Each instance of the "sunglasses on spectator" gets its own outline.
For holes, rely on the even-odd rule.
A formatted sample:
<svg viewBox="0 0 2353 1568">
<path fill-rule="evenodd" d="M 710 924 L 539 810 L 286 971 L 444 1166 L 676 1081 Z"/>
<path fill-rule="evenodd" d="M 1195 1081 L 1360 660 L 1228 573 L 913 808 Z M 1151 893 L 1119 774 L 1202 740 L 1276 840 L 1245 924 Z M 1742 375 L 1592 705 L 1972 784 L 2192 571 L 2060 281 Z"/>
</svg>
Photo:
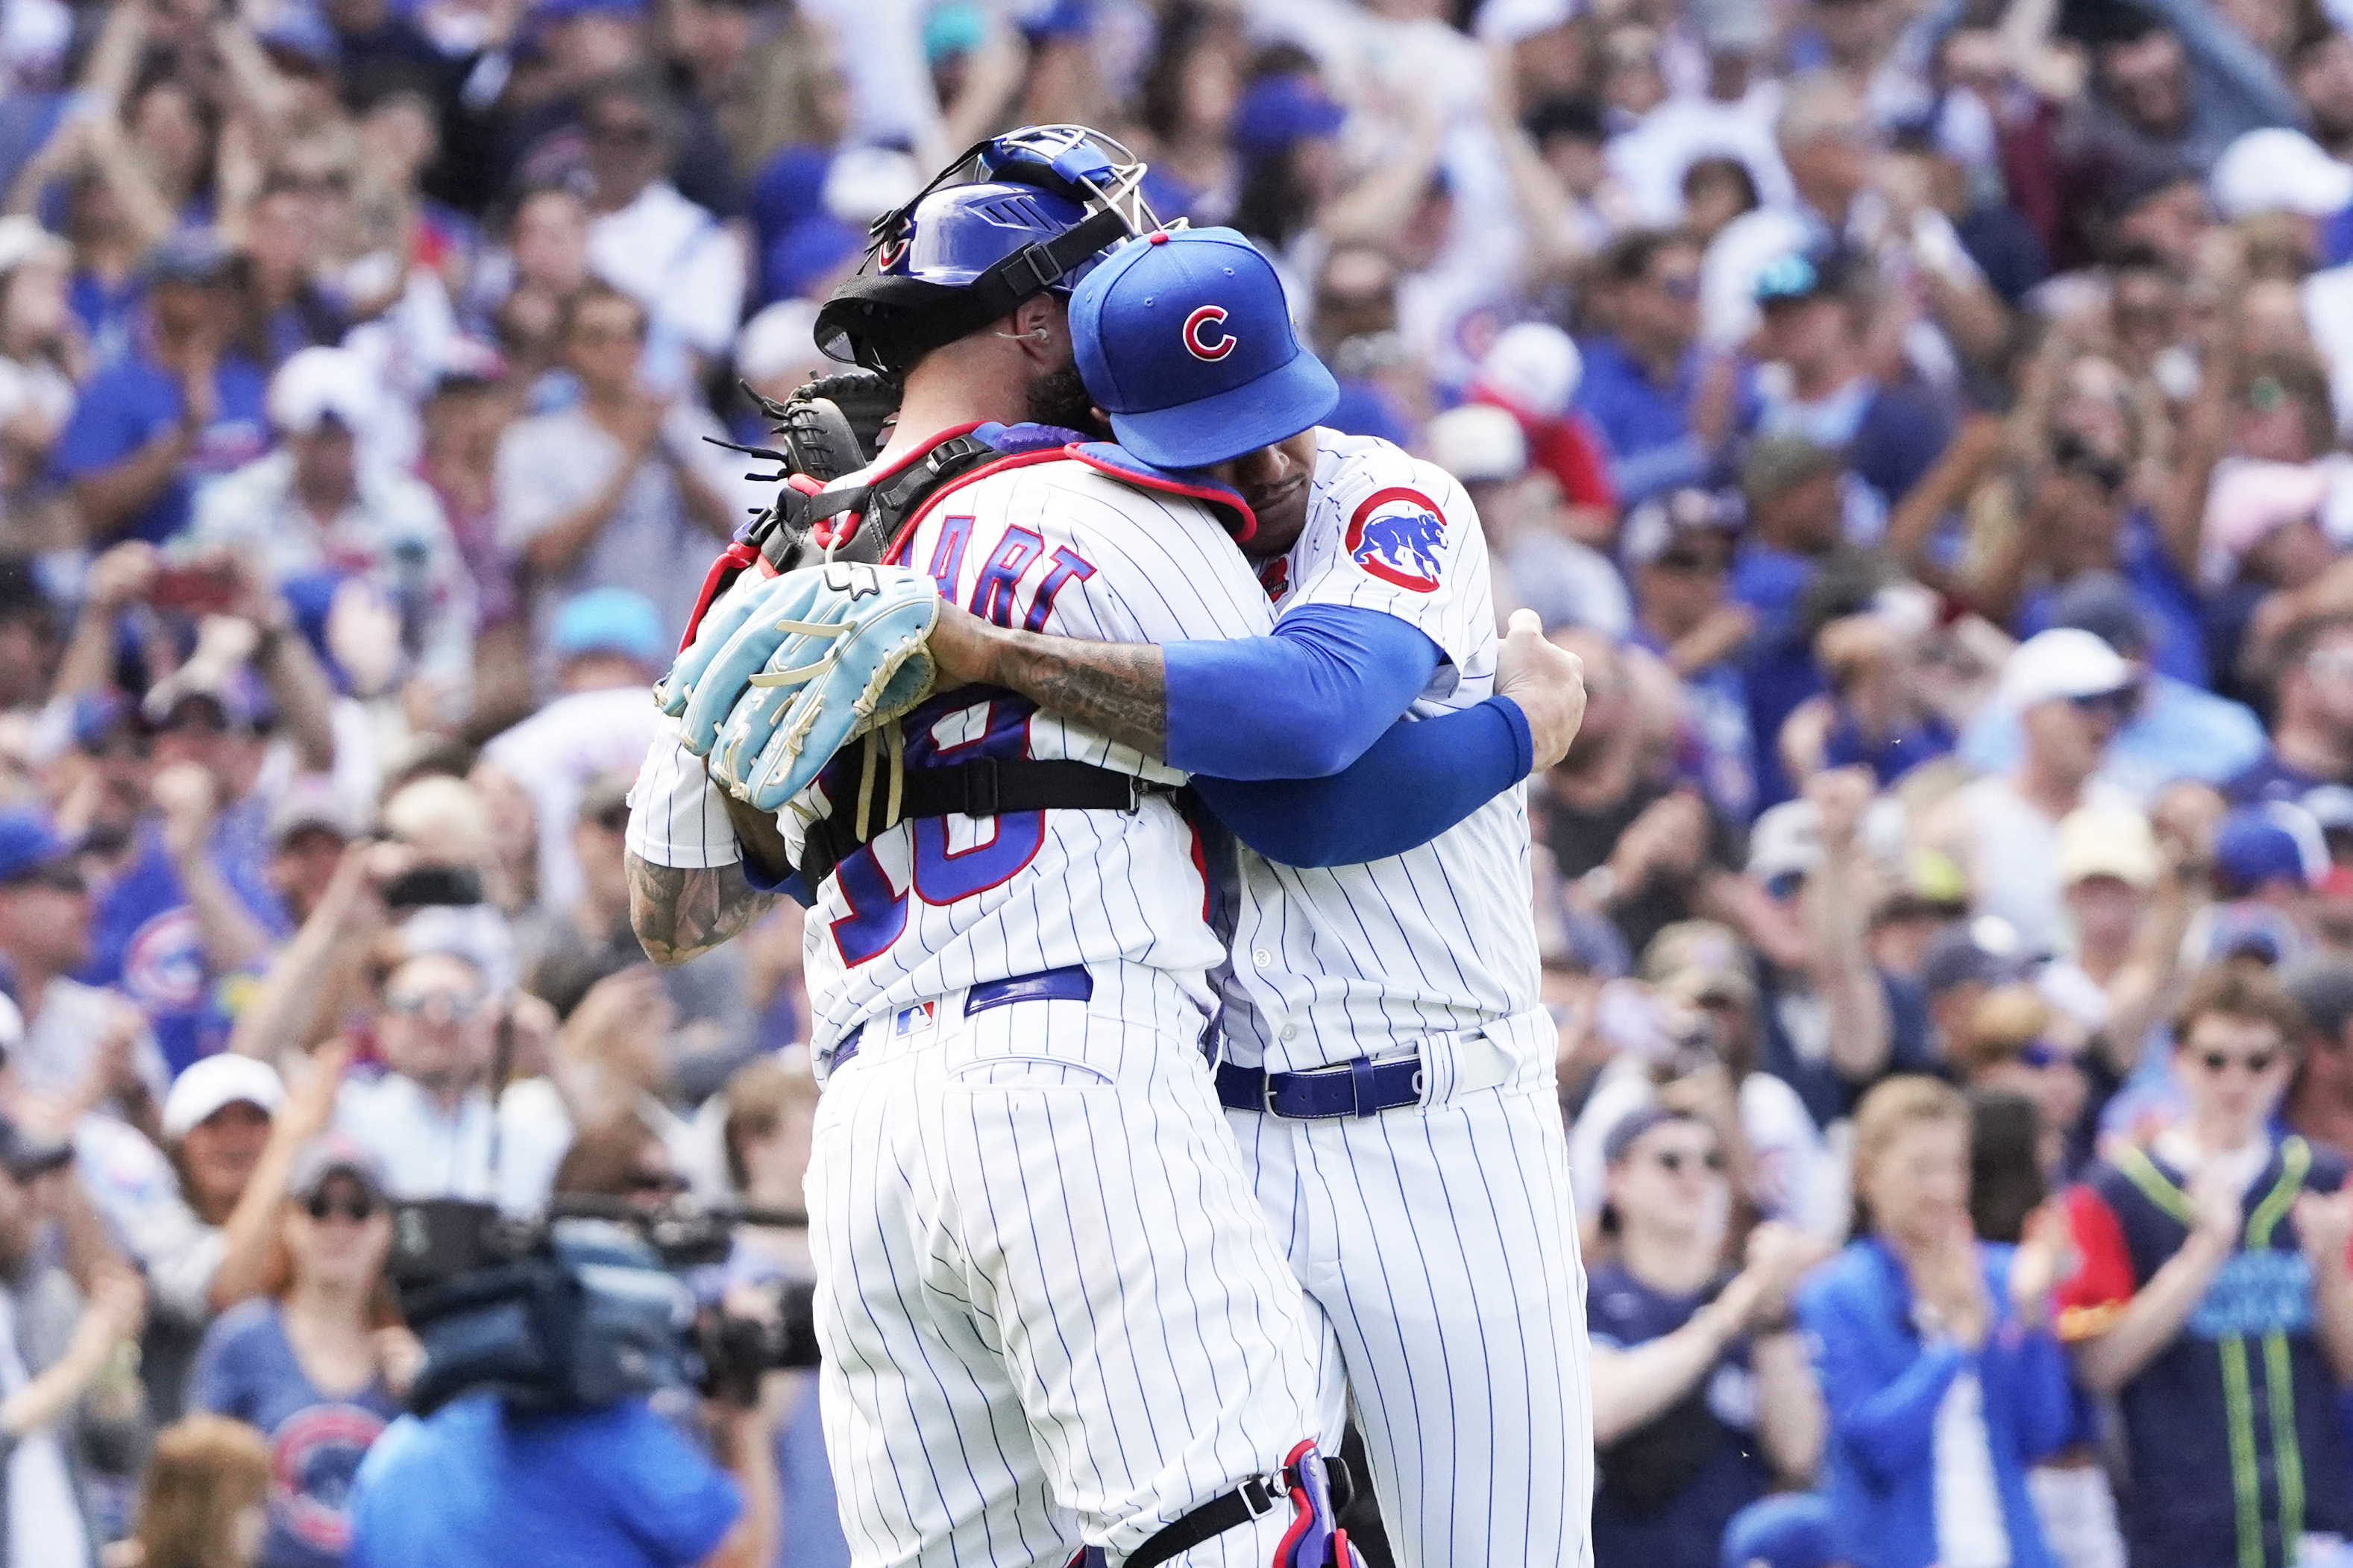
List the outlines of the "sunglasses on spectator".
<svg viewBox="0 0 2353 1568">
<path fill-rule="evenodd" d="M 313 1221 L 322 1222 L 338 1216 L 356 1224 L 368 1222 L 379 1211 L 379 1203 L 373 1194 L 363 1191 L 339 1197 L 325 1192 L 315 1194 L 305 1202 L 304 1208 Z"/>
<path fill-rule="evenodd" d="M 270 183 L 276 190 L 301 195 L 336 195 L 349 193 L 353 183 L 352 175 L 346 171 L 305 171 L 285 170 L 280 172 Z"/>
<path fill-rule="evenodd" d="M 587 131 L 589 140 L 596 142 L 622 147 L 642 149 L 651 147 L 657 140 L 656 128 L 649 121 L 634 121 L 617 122 L 591 122 Z"/>
<path fill-rule="evenodd" d="M 388 1012 L 403 1016 L 418 1016 L 438 1010 L 454 1021 L 471 1017 L 483 1005 L 485 998 L 479 993 L 469 994 L 445 991 L 412 992 L 386 992 L 383 1005 Z"/>
<path fill-rule="evenodd" d="M 87 892 L 87 879 L 79 866 L 69 861 L 60 861 L 32 868 L 8 879 L 5 885 L 21 888 L 36 888 L 78 896 Z"/>
<path fill-rule="evenodd" d="M 664 1172 L 637 1171 L 630 1173 L 626 1180 L 627 1190 L 633 1194 L 651 1194 L 678 1195 L 687 1191 L 690 1184 L 676 1173 Z"/>
<path fill-rule="evenodd" d="M 1670 550 L 1661 555 L 1652 564 L 1659 570 L 1678 574 L 1701 575 L 1721 575 L 1729 570 L 1729 560 L 1721 553 L 1704 551 Z"/>
<path fill-rule="evenodd" d="M 2217 1050 L 2208 1050 L 2197 1053 L 2197 1058 L 2208 1075 L 2219 1077 L 2232 1066 L 2242 1068 L 2251 1077 L 2260 1078 L 2270 1071 L 2278 1058 L 2278 1053 L 2270 1049 L 2262 1049 L 2241 1055 Z"/>
<path fill-rule="evenodd" d="M 593 346 L 621 342 L 642 342 L 646 331 L 641 324 L 625 329 L 596 326 L 583 323 L 575 325 L 569 334 L 573 342 L 585 346 Z"/>
<path fill-rule="evenodd" d="M 2063 1065 L 2071 1060 L 2070 1054 L 2048 1041 L 2037 1038 L 2027 1042 L 2017 1050 L 2016 1058 L 2021 1064 L 2039 1070 L 2047 1069 Z"/>
<path fill-rule="evenodd" d="M 2087 717 L 2106 716 L 2120 721 L 2129 718 L 2137 706 L 2137 693 L 2131 687 L 2117 691 L 2074 696 L 2069 700 L 2075 711 Z"/>
<path fill-rule="evenodd" d="M 1727 1163 L 1723 1152 L 1712 1149 L 1703 1153 L 1694 1153 L 1677 1150 L 1662 1151 L 1651 1156 L 1652 1163 L 1670 1175 L 1681 1175 L 1688 1167 L 1719 1174 L 1725 1171 Z"/>
</svg>

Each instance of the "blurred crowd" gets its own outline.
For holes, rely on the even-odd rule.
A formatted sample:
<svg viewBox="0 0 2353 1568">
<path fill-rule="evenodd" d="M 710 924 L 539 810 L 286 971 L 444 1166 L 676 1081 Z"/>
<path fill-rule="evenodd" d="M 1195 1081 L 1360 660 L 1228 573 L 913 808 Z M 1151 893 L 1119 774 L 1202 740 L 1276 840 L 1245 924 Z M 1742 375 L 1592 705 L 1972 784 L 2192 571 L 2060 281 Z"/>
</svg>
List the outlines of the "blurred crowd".
<svg viewBox="0 0 2353 1568">
<path fill-rule="evenodd" d="M 1590 706 L 1567 760 L 1535 784 L 1537 911 L 1591 1285 L 1599 1567 L 2264 1568 L 2353 1559 L 2353 3 L 2293 0 L 0 0 L 0 1556 L 12 1563 L 322 1568 L 343 1560 L 351 1478 L 418 1366 L 384 1279 L 394 1198 L 702 1197 L 797 1211 L 813 1110 L 797 908 L 676 970 L 649 970 L 629 932 L 621 837 L 662 673 L 716 549 L 765 496 L 721 440 L 758 441 L 759 407 L 817 373 L 816 304 L 860 262 L 868 226 L 975 138 L 1023 122 L 1098 124 L 1147 157 L 1158 216 L 1234 226 L 1265 248 L 1344 395 L 1332 424 L 1406 445 L 1457 475 L 1480 509 L 1505 612 L 1526 606 L 1584 660 Z M 787 1568 L 845 1564 L 809 1377 L 774 1373 L 757 1408 L 709 1417 L 768 1455 Z M 804 1236 L 751 1228 L 713 1292 L 808 1273 Z"/>
</svg>

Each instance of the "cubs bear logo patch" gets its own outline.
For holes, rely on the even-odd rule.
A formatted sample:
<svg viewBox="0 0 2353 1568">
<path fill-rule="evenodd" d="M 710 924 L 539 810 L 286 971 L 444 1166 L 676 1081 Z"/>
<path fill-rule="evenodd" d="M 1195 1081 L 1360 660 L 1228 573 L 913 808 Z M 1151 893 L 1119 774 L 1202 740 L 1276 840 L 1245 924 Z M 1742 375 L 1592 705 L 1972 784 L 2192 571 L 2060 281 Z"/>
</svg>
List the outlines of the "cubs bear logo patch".
<svg viewBox="0 0 2353 1568">
<path fill-rule="evenodd" d="M 1409 591 L 1430 594 L 1440 586 L 1445 521 L 1438 506 L 1422 494 L 1405 486 L 1380 489 L 1359 504 L 1351 517 L 1344 545 L 1356 563 L 1373 576 Z"/>
</svg>

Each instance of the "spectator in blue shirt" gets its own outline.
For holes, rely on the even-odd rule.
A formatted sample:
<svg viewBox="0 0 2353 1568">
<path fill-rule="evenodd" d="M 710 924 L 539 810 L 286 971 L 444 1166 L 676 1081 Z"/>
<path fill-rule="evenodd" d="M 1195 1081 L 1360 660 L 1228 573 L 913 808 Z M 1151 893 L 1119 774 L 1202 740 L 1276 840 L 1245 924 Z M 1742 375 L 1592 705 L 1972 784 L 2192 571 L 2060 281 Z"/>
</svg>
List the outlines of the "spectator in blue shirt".
<svg viewBox="0 0 2353 1568">
<path fill-rule="evenodd" d="M 1830 248 L 1817 254 L 1784 256 L 1761 270 L 1753 289 L 1764 321 L 1760 335 L 1765 357 L 1787 368 L 1786 389 L 1764 399 L 1758 427 L 1768 433 L 1799 435 L 1842 453 L 1849 472 L 1844 499 L 1844 525 L 1849 541 L 1864 546 L 1878 542 L 1889 514 L 1934 464 L 1952 437 L 1953 423 L 1947 410 L 1917 387 L 1887 382 L 1871 370 L 1866 342 L 1868 266 L 1858 254 Z"/>
<path fill-rule="evenodd" d="M 129 537 L 160 542 L 186 526 L 195 480 L 236 469 L 263 454 L 269 445 L 262 371 L 228 340 L 237 308 L 227 275 L 231 258 L 208 233 L 193 232 L 173 237 L 150 262 L 143 319 L 121 359 L 90 381 L 57 446 L 54 462 L 91 540 Z"/>
<path fill-rule="evenodd" d="M 2114 572 L 2093 572 L 2073 579 L 2051 598 L 2051 625 L 2092 630 L 2132 663 L 2139 676 L 2131 712 L 2106 753 L 2101 775 L 2140 802 L 2151 802 L 2168 784 L 2184 777 L 2221 785 L 2260 762 L 2267 747 L 2262 724 L 2248 708 L 2151 667 L 2151 623 L 2128 581 Z M 1962 737 L 1961 756 L 1978 773 L 2001 773 L 2014 767 L 2023 740 L 2017 714 L 1989 704 L 1973 719 Z"/>
<path fill-rule="evenodd" d="M 1690 236 L 1673 230 L 1641 230 L 1621 237 L 1601 258 L 1598 301 L 1611 330 L 1583 342 L 1584 370 L 1576 402 L 1609 443 L 1611 483 L 1627 506 L 1673 488 L 1709 483 L 1724 437 L 1755 419 L 1756 397 L 1747 372 L 1725 357 L 1712 356 L 1698 345 L 1701 247 Z"/>
<path fill-rule="evenodd" d="M 1799 1291 L 1799 1313 L 1813 1348 L 1830 1417 L 1825 1489 L 1836 1511 L 1841 1556 L 1860 1568 L 2053 1568 L 2025 1480 L 2029 1467 L 2063 1446 L 2073 1431 L 2065 1360 L 2051 1328 L 2051 1296 L 2060 1257 L 2048 1232 L 2018 1247 L 1980 1244 L 1970 1227 L 1970 1117 L 1967 1100 L 1947 1083 L 1907 1075 L 1877 1085 L 1857 1109 L 1854 1164 L 1862 1235 Z"/>
<path fill-rule="evenodd" d="M 1784 1224 L 1767 1223 L 1750 1234 L 1745 1267 L 1736 1273 L 1722 1267 L 1733 1195 L 1721 1140 L 1697 1113 L 1653 1105 L 1627 1114 L 1604 1139 L 1609 1193 L 1602 1225 L 1615 1236 L 1614 1257 L 1595 1268 L 1588 1281 L 1595 1430 L 1599 1472 L 1594 1511 L 1595 1568 L 1712 1568 L 1725 1525 L 1741 1508 L 1765 1494 L 1778 1476 L 1810 1476 L 1820 1453 L 1822 1413 L 1790 1311 L 1789 1296 L 1799 1275 L 1820 1257 L 1820 1246 Z"/>
<path fill-rule="evenodd" d="M 455 1564 L 561 1563 L 575 1568 L 767 1568 L 743 1503 L 744 1485 L 688 1443 L 640 1397 L 594 1409 L 540 1414 L 512 1412 L 493 1394 L 460 1398 L 422 1419 L 404 1415 L 388 1432 L 361 1470 L 353 1508 L 354 1531 L 349 1568 L 447 1568 Z M 731 1446 L 738 1459 L 766 1455 L 766 1445 L 749 1434 Z"/>
<path fill-rule="evenodd" d="M 1837 452 L 1799 436 L 1760 440 L 1749 455 L 1741 478 L 1750 523 L 1732 561 L 1729 597 L 1750 611 L 1756 621 L 1744 658 L 1759 807 L 1776 804 L 1792 794 L 1775 743 L 1787 719 L 1803 703 L 1826 689 L 1822 674 L 1814 660 L 1804 601 L 1824 562 L 1841 546 L 1841 465 Z"/>
<path fill-rule="evenodd" d="M 265 1294 L 231 1309 L 212 1323 L 200 1348 L 190 1388 L 189 1407 L 236 1417 L 261 1430 L 271 1440 L 276 1473 L 261 1568 L 338 1568 L 350 1540 L 349 1493 L 363 1455 L 394 1417 L 422 1356 L 416 1341 L 397 1327 L 383 1274 L 392 1238 L 392 1217 L 379 1171 L 358 1146 L 331 1137 L 300 1153 L 278 1226 L 272 1283 Z"/>
<path fill-rule="evenodd" d="M 242 639 L 233 619 L 247 622 L 254 640 L 249 664 L 233 661 L 220 647 L 206 645 L 181 669 L 148 692 L 122 756 L 111 759 L 102 827 L 132 848 L 126 864 L 97 895 L 90 951 L 77 973 L 93 984 L 119 987 L 146 1010 L 174 1072 L 220 1043 L 227 1022 L 213 998 L 215 983 L 259 965 L 291 927 L 267 877 L 271 853 L 268 826 L 275 793 L 264 787 L 268 750 L 275 738 L 290 741 L 301 768 L 325 773 L 335 761 L 328 679 L 306 639 L 293 630 L 291 609 L 250 563 L 229 556 L 166 582 L 153 547 L 132 541 L 102 554 L 90 569 L 85 609 L 63 660 L 59 689 L 87 693 L 100 733 L 129 726 L 130 711 L 115 720 L 102 680 L 116 647 L 118 615 L 153 605 L 161 586 L 201 589 L 221 631 Z"/>
<path fill-rule="evenodd" d="M 1702 784 L 1719 810 L 1737 821 L 1753 816 L 1756 801 L 1753 740 L 1749 731 L 1747 684 L 1739 659 L 1757 624 L 1753 610 L 1728 598 L 1726 586 L 1739 533 L 1740 510 L 1736 498 L 1683 489 L 1632 508 L 1620 531 L 1620 552 L 1632 589 L 1636 622 L 1630 640 L 1662 658 L 1683 683 L 1689 731 Z"/>
<path fill-rule="evenodd" d="M 2261 755 L 2223 786 L 2232 803 L 2296 799 L 2321 785 L 2353 784 L 2353 614 L 2342 612 L 2314 617 L 2290 628 L 2278 642 L 2274 666 L 2270 740 Z"/>
</svg>

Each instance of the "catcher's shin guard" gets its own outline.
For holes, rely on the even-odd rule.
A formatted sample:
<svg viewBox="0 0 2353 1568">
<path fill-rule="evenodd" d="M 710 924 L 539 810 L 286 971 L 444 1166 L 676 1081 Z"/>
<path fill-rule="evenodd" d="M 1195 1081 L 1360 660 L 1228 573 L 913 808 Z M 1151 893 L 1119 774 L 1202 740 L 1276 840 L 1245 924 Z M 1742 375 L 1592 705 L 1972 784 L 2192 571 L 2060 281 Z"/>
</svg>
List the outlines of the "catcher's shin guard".
<svg viewBox="0 0 2353 1568">
<path fill-rule="evenodd" d="M 1277 1547 L 1269 1568 L 1364 1568 L 1363 1561 L 1336 1523 L 1338 1510 L 1350 1496 L 1352 1481 L 1347 1469 L 1336 1458 L 1327 1460 L 1310 1439 L 1293 1448 L 1279 1470 L 1246 1479 L 1233 1489 L 1193 1509 L 1146 1540 L 1124 1563 L 1124 1568 L 1155 1568 L 1213 1537 L 1263 1517 L 1288 1500 L 1293 1518 Z M 1069 1568 L 1105 1568 L 1108 1559 L 1100 1548 L 1088 1548 L 1073 1558 Z"/>
</svg>

